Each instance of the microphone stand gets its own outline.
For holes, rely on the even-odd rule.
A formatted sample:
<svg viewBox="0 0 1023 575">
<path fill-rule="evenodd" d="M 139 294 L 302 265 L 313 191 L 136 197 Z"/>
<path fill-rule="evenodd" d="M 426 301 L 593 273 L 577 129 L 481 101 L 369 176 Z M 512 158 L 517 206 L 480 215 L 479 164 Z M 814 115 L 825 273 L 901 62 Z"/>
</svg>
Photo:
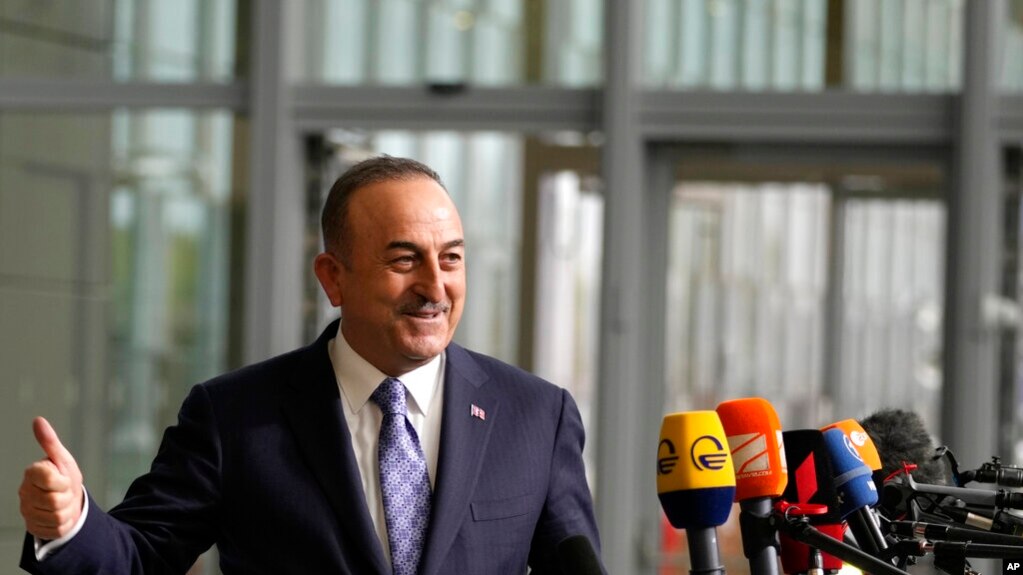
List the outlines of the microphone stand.
<svg viewBox="0 0 1023 575">
<path fill-rule="evenodd" d="M 769 519 L 772 513 L 773 503 L 769 497 L 740 501 L 740 511 L 739 521 L 744 553 L 750 564 L 750 575 L 778 575 L 778 549 L 780 545 L 776 530 L 770 526 Z"/>
<path fill-rule="evenodd" d="M 685 530 L 690 551 L 691 575 L 725 575 L 725 570 L 720 559 L 717 536 L 715 527 L 698 528 L 690 527 Z"/>
<path fill-rule="evenodd" d="M 829 536 L 810 525 L 807 517 L 802 517 L 795 519 L 790 519 L 779 513 L 772 515 L 771 521 L 774 526 L 796 540 L 807 544 L 841 559 L 845 562 L 873 575 L 908 575 L 908 573 L 890 564 Z"/>
<path fill-rule="evenodd" d="M 932 541 L 922 540 L 904 540 L 893 545 L 899 555 L 907 555 L 922 556 L 928 553 L 934 554 L 934 566 L 952 575 L 960 573 L 968 574 L 977 573 L 967 567 L 966 558 L 989 559 L 1023 559 L 1023 547 L 1016 546 L 963 542 Z"/>
</svg>

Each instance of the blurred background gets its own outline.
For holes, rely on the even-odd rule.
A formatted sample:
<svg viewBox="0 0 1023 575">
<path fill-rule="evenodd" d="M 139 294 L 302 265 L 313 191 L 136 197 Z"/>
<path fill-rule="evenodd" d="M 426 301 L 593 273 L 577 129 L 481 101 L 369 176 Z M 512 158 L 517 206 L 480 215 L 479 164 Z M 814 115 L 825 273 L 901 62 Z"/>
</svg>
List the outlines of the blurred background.
<svg viewBox="0 0 1023 575">
<path fill-rule="evenodd" d="M 654 445 L 664 412 L 713 408 L 722 400 L 755 395 L 770 399 L 789 430 L 865 416 L 884 406 L 914 409 L 968 469 L 996 456 L 1023 463 L 1023 339 L 1020 198 L 1023 193 L 1023 0 L 0 0 L 0 433 L 0 494 L 0 571 L 14 571 L 24 535 L 15 494 L 24 466 L 41 456 L 29 430 L 32 415 L 47 415 L 81 464 L 90 493 L 109 508 L 147 466 L 190 385 L 311 341 L 334 316 L 311 273 L 310 260 L 319 250 L 318 216 L 327 189 L 348 165 L 378 153 L 416 157 L 438 170 L 462 213 L 468 247 L 469 299 L 456 340 L 540 374 L 574 392 L 588 427 L 586 458 L 610 573 L 688 573 L 679 534 L 665 528 L 654 493 Z M 747 571 L 734 530 L 721 533 L 729 571 Z M 218 573 L 214 551 L 199 561 L 192 573 Z"/>
</svg>

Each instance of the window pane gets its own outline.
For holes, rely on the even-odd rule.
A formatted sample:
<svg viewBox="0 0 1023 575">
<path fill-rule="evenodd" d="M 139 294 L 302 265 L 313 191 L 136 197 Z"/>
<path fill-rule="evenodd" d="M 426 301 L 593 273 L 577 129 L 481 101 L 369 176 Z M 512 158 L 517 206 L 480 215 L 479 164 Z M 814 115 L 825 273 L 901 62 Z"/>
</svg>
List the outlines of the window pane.
<svg viewBox="0 0 1023 575">
<path fill-rule="evenodd" d="M 426 83 L 462 83 L 486 86 L 500 86 L 537 83 L 582 87 L 600 83 L 603 19 L 602 0 L 563 0 L 537 3 L 524 0 L 450 0 L 442 2 L 419 0 L 301 0 L 293 5 L 305 39 L 302 79 L 309 82 L 352 85 L 414 85 Z"/>
<path fill-rule="evenodd" d="M 814 426 L 810 420 L 819 415 L 823 389 L 822 372 L 824 303 L 826 286 L 827 227 L 830 215 L 830 199 L 825 186 L 817 184 L 777 184 L 739 185 L 687 182 L 677 188 L 670 216 L 666 358 L 668 381 L 668 411 L 714 408 L 721 400 L 752 395 L 768 397 L 788 427 Z"/>
<path fill-rule="evenodd" d="M 1001 85 L 1004 90 L 1018 93 L 1023 91 L 1023 0 L 1004 0 L 1008 12 L 1007 17 L 999 19 L 1004 25 L 1001 37 L 1003 45 L 1000 61 L 1002 66 Z"/>
<path fill-rule="evenodd" d="M 944 92 L 959 89 L 964 0 L 849 0 L 842 2 L 815 0 L 649 0 L 646 5 L 646 41 L 644 59 L 644 84 L 650 88 L 776 91 L 819 91 L 828 88 L 849 88 L 861 91 Z M 839 5 L 837 12 L 828 9 Z"/>
<path fill-rule="evenodd" d="M 130 481 L 148 469 L 164 428 L 175 421 L 177 410 L 189 387 L 228 369 L 228 324 L 240 318 L 232 314 L 229 277 L 240 272 L 234 253 L 241 234 L 234 230 L 241 201 L 234 184 L 236 123 L 229 112 L 159 111 L 86 115 L 48 114 L 0 114 L 0 360 L 6 375 L 0 390 L 0 425 L 7 440 L 0 448 L 0 457 L 21 467 L 41 456 L 31 436 L 31 416 L 43 415 L 51 420 L 84 471 L 91 494 L 106 508 L 120 501 Z M 15 565 L 24 533 L 15 498 L 6 498 L 1 516 L 0 563 Z M 15 493 L 21 474 L 6 474 L 0 478 L 0 489 Z"/>
<path fill-rule="evenodd" d="M 235 75 L 235 36 L 237 13 L 236 0 L 52 0 L 44 2 L 33 0 L 12 0 L 0 4 L 0 76 L 25 77 L 64 77 L 181 82 L 201 80 L 219 82 L 229 82 Z"/>
<path fill-rule="evenodd" d="M 904 406 L 919 412 L 931 430 L 939 430 L 942 377 L 941 335 L 944 292 L 945 207 L 934 200 L 899 201 L 863 199 L 848 201 L 845 217 L 845 269 L 843 289 L 842 353 L 837 402 L 845 412 L 862 416 L 883 406 Z"/>
</svg>

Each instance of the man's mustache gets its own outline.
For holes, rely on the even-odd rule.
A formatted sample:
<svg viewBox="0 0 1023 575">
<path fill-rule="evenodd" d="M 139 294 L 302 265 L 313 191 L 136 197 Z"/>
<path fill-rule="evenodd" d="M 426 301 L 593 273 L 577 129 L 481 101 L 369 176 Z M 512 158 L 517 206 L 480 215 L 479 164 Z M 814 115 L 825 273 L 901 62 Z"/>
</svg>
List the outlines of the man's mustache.
<svg viewBox="0 0 1023 575">
<path fill-rule="evenodd" d="M 399 307 L 399 312 L 403 314 L 412 313 L 447 313 L 451 308 L 450 302 L 432 302 L 421 299 L 419 300 L 405 303 Z"/>
</svg>

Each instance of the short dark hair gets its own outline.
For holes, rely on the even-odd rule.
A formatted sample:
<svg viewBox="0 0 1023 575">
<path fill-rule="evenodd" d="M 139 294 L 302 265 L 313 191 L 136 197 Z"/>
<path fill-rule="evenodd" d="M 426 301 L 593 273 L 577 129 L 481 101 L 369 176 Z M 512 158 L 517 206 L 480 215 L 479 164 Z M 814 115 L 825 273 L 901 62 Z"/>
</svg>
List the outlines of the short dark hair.
<svg viewBox="0 0 1023 575">
<path fill-rule="evenodd" d="M 343 173 L 332 186 L 322 211 L 321 226 L 325 250 L 336 255 L 347 268 L 351 266 L 350 224 L 348 220 L 348 209 L 351 198 L 358 189 L 386 181 L 407 181 L 425 177 L 431 179 L 443 188 L 444 186 L 438 174 L 425 164 L 411 159 L 383 155 L 359 162 Z"/>
</svg>

